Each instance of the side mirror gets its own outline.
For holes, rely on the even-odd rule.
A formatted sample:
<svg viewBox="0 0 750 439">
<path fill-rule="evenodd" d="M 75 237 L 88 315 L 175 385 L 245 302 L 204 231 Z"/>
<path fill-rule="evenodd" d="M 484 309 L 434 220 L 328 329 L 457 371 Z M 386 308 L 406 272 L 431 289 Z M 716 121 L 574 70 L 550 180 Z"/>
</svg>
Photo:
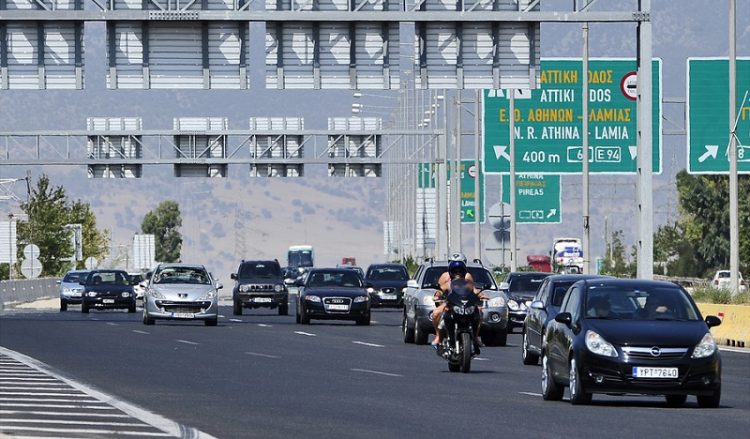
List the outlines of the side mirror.
<svg viewBox="0 0 750 439">
<path fill-rule="evenodd" d="M 138 284 L 141 288 L 145 289 L 147 287 L 147 283 L 148 282 L 144 281 Z"/>
<path fill-rule="evenodd" d="M 237 277 L 237 273 L 232 273 L 231 272 L 230 277 L 233 280 L 237 280 L 238 276 Z"/>
<path fill-rule="evenodd" d="M 219 289 L 223 289 L 223 284 L 219 282 L 219 283 L 216 284 L 216 288 L 217 290 Z"/>
<path fill-rule="evenodd" d="M 410 288 L 419 288 L 419 286 L 416 280 L 412 279 L 411 279 L 407 281 L 407 287 Z"/>
<path fill-rule="evenodd" d="M 564 313 L 560 313 L 555 316 L 555 321 L 564 324 L 569 327 L 571 326 L 572 322 L 572 318 L 571 314 L 567 312 L 562 312 Z"/>
<path fill-rule="evenodd" d="M 722 322 L 721 319 L 715 316 L 711 315 L 705 317 L 705 322 L 709 328 L 721 325 Z"/>
<path fill-rule="evenodd" d="M 303 287 L 304 285 L 304 280 L 300 277 L 295 280 L 295 285 L 298 287 Z"/>
<path fill-rule="evenodd" d="M 545 308 L 544 304 L 543 302 L 539 300 L 536 300 L 532 302 L 530 306 L 533 309 L 540 310 L 544 310 Z"/>
</svg>

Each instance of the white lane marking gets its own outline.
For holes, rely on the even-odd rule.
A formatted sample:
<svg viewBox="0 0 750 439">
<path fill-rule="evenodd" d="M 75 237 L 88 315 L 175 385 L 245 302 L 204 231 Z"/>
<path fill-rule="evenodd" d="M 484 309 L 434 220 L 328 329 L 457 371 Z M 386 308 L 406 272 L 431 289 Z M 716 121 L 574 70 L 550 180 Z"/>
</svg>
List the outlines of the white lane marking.
<svg viewBox="0 0 750 439">
<path fill-rule="evenodd" d="M 381 348 L 385 346 L 383 345 L 377 344 L 364 342 L 360 341 L 354 341 L 351 343 L 355 344 L 372 347 L 377 347 Z"/>
<path fill-rule="evenodd" d="M 30 427 L 22 427 L 13 427 L 13 431 L 35 431 L 51 433 L 64 433 L 85 434 L 108 435 L 120 435 L 141 436 L 164 437 L 170 437 L 170 433 L 163 433 L 128 431 L 109 430 L 99 429 L 60 429 L 52 428 Z M 8 427 L 1 424 L 0 424 L 0 427 Z"/>
<path fill-rule="evenodd" d="M 25 415 L 46 416 L 59 416 L 63 415 L 67 417 L 73 417 L 77 416 L 84 417 L 95 417 L 118 418 L 129 418 L 130 416 L 125 414 L 107 413 L 84 413 L 65 411 L 60 412 L 56 411 L 34 411 L 4 410 L 0 410 L 0 415 L 17 415 L 21 414 Z"/>
<path fill-rule="evenodd" d="M 54 393 L 20 392 L 10 392 L 0 391 L 0 395 L 5 395 L 9 396 L 13 395 L 18 396 L 61 396 L 59 397 L 68 396 L 72 397 L 79 396 L 86 396 L 82 393 Z"/>
<path fill-rule="evenodd" d="M 91 405 L 69 404 L 46 404 L 26 403 L 18 404 L 0 403 L 0 407 L 29 407 L 62 408 L 75 408 L 97 410 L 117 410 L 113 407 L 100 405 Z"/>
<path fill-rule="evenodd" d="M 539 393 L 527 392 L 517 392 L 520 394 L 531 396 L 540 397 L 543 395 Z"/>
<path fill-rule="evenodd" d="M 23 406 L 29 407 L 70 408 L 85 409 L 89 408 L 102 410 L 107 409 L 112 410 L 117 409 L 135 418 L 175 437 L 190 437 L 194 439 L 216 439 L 215 437 L 195 428 L 180 424 L 157 414 L 120 400 L 111 395 L 102 392 L 51 371 L 47 365 L 35 359 L 0 346 L 0 353 L 36 369 L 64 382 L 77 390 L 85 393 L 89 396 L 101 401 L 106 401 L 109 406 L 83 406 L 72 405 L 68 407 L 61 407 L 53 405 L 28 404 Z M 12 405 L 6 404 L 0 404 L 7 407 Z"/>
<path fill-rule="evenodd" d="M 232 318 L 228 320 L 231 322 L 243 322 L 243 320 L 239 319 Z"/>
<path fill-rule="evenodd" d="M 224 315 L 219 314 L 218 317 L 225 318 L 227 317 Z"/>
<path fill-rule="evenodd" d="M 271 358 L 276 359 L 281 358 L 280 356 L 251 352 L 245 352 L 245 354 L 253 356 L 261 357 L 266 358 Z"/>
<path fill-rule="evenodd" d="M 77 399 L 53 399 L 48 397 L 46 398 L 0 398 L 0 401 L 6 401 L 10 402 L 14 401 L 23 402 L 35 402 L 58 403 L 99 403 L 99 401 L 91 399 L 75 398 Z"/>
<path fill-rule="evenodd" d="M 111 322 L 107 322 L 106 324 L 112 326 L 119 326 L 119 324 Z"/>
<path fill-rule="evenodd" d="M 738 353 L 744 353 L 748 354 L 750 353 L 750 349 L 746 348 L 736 348 L 724 346 L 719 346 L 720 351 L 726 351 Z"/>
<path fill-rule="evenodd" d="M 7 378 L 3 374 L 0 378 L 0 384 L 21 384 L 18 382 L 24 382 L 24 381 L 40 385 L 47 385 L 51 383 L 57 383 L 57 380 L 50 378 L 30 378 L 22 377 L 16 378 L 11 381 L 3 381 Z"/>
<path fill-rule="evenodd" d="M 95 321 L 100 321 L 100 319 L 98 318 L 93 317 L 91 318 L 90 319 L 90 320 Z"/>
<path fill-rule="evenodd" d="M 272 327 L 272 325 L 264 324 L 259 324 L 256 326 L 263 327 Z"/>
<path fill-rule="evenodd" d="M 385 376 L 396 377 L 403 377 L 403 375 L 379 371 L 364 369 L 362 369 L 354 368 L 349 370 L 356 372 L 367 373 Z"/>
<path fill-rule="evenodd" d="M 479 361 L 491 361 L 487 358 L 479 357 L 475 357 L 474 360 Z"/>
<path fill-rule="evenodd" d="M 56 391 L 64 391 L 69 390 L 69 386 L 62 385 L 59 383 L 17 383 L 9 382 L 7 387 L 3 385 L 2 390 L 6 391 L 9 390 L 27 390 L 25 391 L 33 390 Z M 1 385 L 4 382 L 0 382 Z"/>
<path fill-rule="evenodd" d="M 149 335 L 150 333 L 146 331 L 138 330 L 134 330 L 131 332 L 142 334 Z"/>
<path fill-rule="evenodd" d="M 30 419 L 24 419 L 20 418 L 14 419 L 3 418 L 2 422 L 11 423 L 21 423 L 26 424 L 30 423 L 47 424 L 53 424 L 76 425 L 78 424 L 104 426 L 121 426 L 138 427 L 142 428 L 151 426 L 138 422 L 131 423 L 123 422 L 105 422 L 101 421 L 79 420 L 80 421 L 72 420 L 52 420 Z"/>
<path fill-rule="evenodd" d="M 313 333 L 309 333 L 301 331 L 294 331 L 295 334 L 303 335 L 308 336 L 310 336 L 313 337 L 317 335 Z"/>
<path fill-rule="evenodd" d="M 199 343 L 186 340 L 178 339 L 175 341 L 182 343 L 192 345 L 199 345 Z"/>
</svg>

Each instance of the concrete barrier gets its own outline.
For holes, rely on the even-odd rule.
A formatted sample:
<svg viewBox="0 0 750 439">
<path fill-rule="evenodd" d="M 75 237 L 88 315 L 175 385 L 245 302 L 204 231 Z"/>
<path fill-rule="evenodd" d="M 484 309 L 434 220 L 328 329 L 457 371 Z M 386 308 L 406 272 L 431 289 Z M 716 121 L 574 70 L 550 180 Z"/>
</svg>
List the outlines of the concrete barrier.
<svg viewBox="0 0 750 439">
<path fill-rule="evenodd" d="M 720 345 L 739 347 L 750 347 L 750 306 L 744 305 L 733 305 L 715 304 L 697 303 L 698 306 L 703 316 L 712 315 L 716 316 L 722 319 L 722 324 L 711 329 L 712 334 Z"/>
<path fill-rule="evenodd" d="M 14 280 L 0 281 L 0 304 L 6 304 L 22 302 L 28 302 L 43 298 L 55 297 L 59 296 L 59 287 L 55 283 L 60 278 L 42 278 L 40 279 Z"/>
</svg>

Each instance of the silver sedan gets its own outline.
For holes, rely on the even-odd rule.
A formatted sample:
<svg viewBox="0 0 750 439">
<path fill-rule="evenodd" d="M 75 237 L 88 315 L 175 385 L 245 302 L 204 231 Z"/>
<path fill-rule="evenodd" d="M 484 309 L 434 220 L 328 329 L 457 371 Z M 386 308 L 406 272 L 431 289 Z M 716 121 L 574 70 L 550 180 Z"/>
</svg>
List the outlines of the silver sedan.
<svg viewBox="0 0 750 439">
<path fill-rule="evenodd" d="M 143 323 L 147 325 L 153 325 L 156 319 L 191 320 L 203 320 L 206 326 L 216 326 L 218 321 L 218 290 L 224 287 L 215 281 L 210 273 L 201 265 L 177 264 L 160 264 L 153 272 L 146 284 L 143 307 Z"/>
</svg>

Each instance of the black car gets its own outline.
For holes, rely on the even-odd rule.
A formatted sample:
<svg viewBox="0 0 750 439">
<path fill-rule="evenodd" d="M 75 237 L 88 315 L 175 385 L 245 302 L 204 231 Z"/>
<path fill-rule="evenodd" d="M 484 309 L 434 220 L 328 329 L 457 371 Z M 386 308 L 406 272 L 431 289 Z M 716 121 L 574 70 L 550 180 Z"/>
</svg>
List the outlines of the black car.
<svg viewBox="0 0 750 439">
<path fill-rule="evenodd" d="M 372 307 L 403 307 L 403 294 L 409 277 L 408 272 L 405 266 L 401 264 L 372 264 L 367 269 L 365 278 L 365 282 L 372 285 L 368 290 L 370 297 Z"/>
<path fill-rule="evenodd" d="M 593 393 L 665 395 L 667 405 L 678 406 L 685 402 L 688 395 L 696 395 L 700 407 L 718 407 L 721 394 L 721 363 L 717 344 L 708 329 L 721 323 L 717 317 L 709 316 L 703 320 L 699 310 L 688 293 L 680 286 L 667 282 L 626 279 L 599 279 L 577 281 L 567 292 L 559 314 L 549 323 L 542 351 L 542 391 L 544 400 L 560 400 L 565 387 L 570 387 L 570 403 L 581 404 L 590 402 Z"/>
<path fill-rule="evenodd" d="M 596 275 L 563 275 L 550 275 L 544 279 L 528 309 L 522 331 L 522 360 L 525 365 L 537 365 L 540 353 L 541 355 L 542 337 L 547 325 L 557 314 L 566 292 L 573 283 L 583 279 L 599 279 L 605 277 Z"/>
<path fill-rule="evenodd" d="M 370 299 L 362 279 L 357 273 L 349 269 L 333 268 L 331 269 L 313 269 L 298 283 L 299 289 L 296 318 L 297 323 L 309 324 L 311 319 L 354 320 L 357 325 L 369 325 L 371 320 L 370 307 Z"/>
<path fill-rule="evenodd" d="M 288 315 L 288 291 L 285 285 L 282 270 L 277 260 L 258 260 L 250 261 L 242 260 L 236 273 L 230 275 L 231 279 L 235 280 L 235 285 L 233 291 L 233 315 L 242 315 L 244 308 L 262 308 L 278 309 L 278 315 Z"/>
<path fill-rule="evenodd" d="M 500 289 L 505 292 L 508 297 L 508 312 L 509 318 L 508 327 L 508 333 L 512 333 L 514 327 L 522 327 L 532 300 L 543 280 L 553 273 L 541 272 L 510 272 L 503 283 L 501 283 Z"/>
<path fill-rule="evenodd" d="M 136 297 L 133 288 L 133 284 L 127 272 L 120 270 L 94 270 L 89 272 L 87 277 L 80 283 L 85 287 L 82 296 L 81 313 L 89 313 L 90 308 L 103 309 L 107 309 L 126 308 L 130 314 L 136 312 Z"/>
</svg>

